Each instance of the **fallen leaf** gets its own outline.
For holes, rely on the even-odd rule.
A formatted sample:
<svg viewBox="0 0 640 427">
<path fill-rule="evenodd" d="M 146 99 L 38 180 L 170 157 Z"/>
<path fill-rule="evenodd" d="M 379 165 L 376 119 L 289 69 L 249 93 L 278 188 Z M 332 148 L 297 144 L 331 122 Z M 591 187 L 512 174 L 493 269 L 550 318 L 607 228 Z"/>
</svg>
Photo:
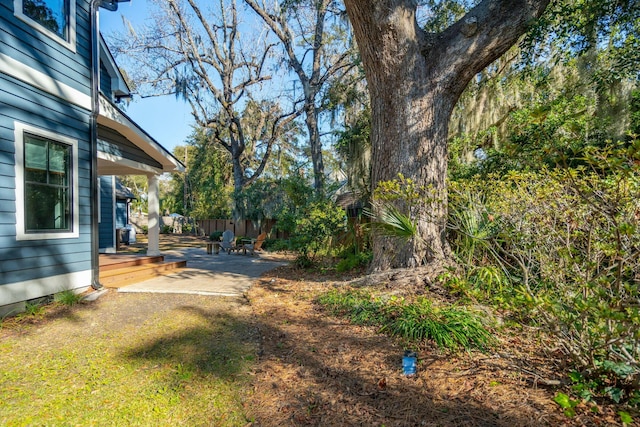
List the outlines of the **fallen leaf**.
<svg viewBox="0 0 640 427">
<path fill-rule="evenodd" d="M 387 383 L 386 378 L 383 378 L 378 381 L 378 387 L 381 391 L 382 390 L 386 389 Z"/>
</svg>

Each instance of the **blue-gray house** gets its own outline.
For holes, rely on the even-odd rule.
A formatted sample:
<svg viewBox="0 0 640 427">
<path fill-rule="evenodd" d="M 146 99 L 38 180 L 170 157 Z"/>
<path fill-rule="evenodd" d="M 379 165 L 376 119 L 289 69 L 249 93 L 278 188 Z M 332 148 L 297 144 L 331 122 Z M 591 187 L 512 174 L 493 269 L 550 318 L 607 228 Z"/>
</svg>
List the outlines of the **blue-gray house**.
<svg viewBox="0 0 640 427">
<path fill-rule="evenodd" d="M 129 89 L 99 34 L 97 23 L 99 10 L 117 10 L 117 0 L 0 0 L 0 315 L 17 309 L 26 301 L 70 289 L 81 290 L 91 286 L 99 287 L 99 252 L 111 252 L 115 246 L 116 212 L 114 175 L 147 175 L 149 187 L 149 254 L 157 256 L 159 225 L 158 179 L 162 173 L 184 171 L 184 166 L 117 107 L 118 98 L 129 96 Z"/>
</svg>

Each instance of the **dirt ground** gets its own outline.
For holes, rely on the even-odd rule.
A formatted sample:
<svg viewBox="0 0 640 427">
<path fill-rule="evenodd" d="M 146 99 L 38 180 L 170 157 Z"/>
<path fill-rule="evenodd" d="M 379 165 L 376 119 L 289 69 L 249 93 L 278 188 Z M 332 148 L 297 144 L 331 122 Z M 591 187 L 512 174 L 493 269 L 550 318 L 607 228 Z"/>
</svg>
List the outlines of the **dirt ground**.
<svg viewBox="0 0 640 427">
<path fill-rule="evenodd" d="M 404 349 L 397 343 L 367 327 L 359 327 L 329 316 L 313 303 L 314 296 L 336 283 L 324 277 L 289 267 L 282 267 L 265 275 L 248 293 L 261 338 L 260 360 L 255 374 L 253 398 L 249 405 L 256 420 L 253 426 L 605 426 L 622 425 L 614 406 L 579 405 L 573 418 L 566 417 L 553 399 L 562 386 L 547 385 L 563 378 L 561 362 L 552 354 L 545 354 L 537 343 L 535 335 L 524 332 L 510 338 L 501 337 L 501 347 L 491 354 L 467 353 L 448 355 L 427 347 L 419 351 L 418 374 L 410 379 L 402 374 L 401 361 Z"/>
</svg>

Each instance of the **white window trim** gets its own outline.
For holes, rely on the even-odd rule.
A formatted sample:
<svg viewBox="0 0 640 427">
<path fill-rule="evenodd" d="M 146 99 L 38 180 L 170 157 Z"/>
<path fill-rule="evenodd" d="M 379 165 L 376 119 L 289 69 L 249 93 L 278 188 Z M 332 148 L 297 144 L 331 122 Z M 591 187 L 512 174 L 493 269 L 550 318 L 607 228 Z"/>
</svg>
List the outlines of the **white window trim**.
<svg viewBox="0 0 640 427">
<path fill-rule="evenodd" d="M 19 19 L 26 23 L 38 31 L 57 42 L 74 53 L 76 53 L 76 0 L 69 0 L 69 20 L 68 24 L 69 28 L 69 35 L 68 33 L 69 40 L 66 40 L 44 26 L 37 21 L 28 16 L 23 13 L 23 0 L 14 0 L 14 15 Z"/>
<path fill-rule="evenodd" d="M 16 212 L 16 240 L 35 240 L 79 238 L 79 190 L 78 167 L 78 140 L 43 129 L 18 122 L 14 122 L 15 148 L 15 175 L 16 179 L 15 188 Z M 71 186 L 72 196 L 72 222 L 70 231 L 39 233 L 26 233 L 25 227 L 24 168 L 24 137 L 25 133 L 49 139 L 58 142 L 70 145 L 72 148 L 72 182 Z"/>
</svg>

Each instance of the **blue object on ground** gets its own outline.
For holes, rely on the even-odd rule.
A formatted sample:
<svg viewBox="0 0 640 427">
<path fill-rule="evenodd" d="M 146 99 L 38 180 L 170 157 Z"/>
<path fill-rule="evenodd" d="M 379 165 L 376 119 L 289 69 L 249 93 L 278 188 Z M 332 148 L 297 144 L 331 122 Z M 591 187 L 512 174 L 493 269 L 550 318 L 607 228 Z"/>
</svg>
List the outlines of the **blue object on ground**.
<svg viewBox="0 0 640 427">
<path fill-rule="evenodd" d="M 404 375 L 415 375 L 417 370 L 417 353 L 409 350 L 405 350 L 402 362 Z"/>
</svg>

